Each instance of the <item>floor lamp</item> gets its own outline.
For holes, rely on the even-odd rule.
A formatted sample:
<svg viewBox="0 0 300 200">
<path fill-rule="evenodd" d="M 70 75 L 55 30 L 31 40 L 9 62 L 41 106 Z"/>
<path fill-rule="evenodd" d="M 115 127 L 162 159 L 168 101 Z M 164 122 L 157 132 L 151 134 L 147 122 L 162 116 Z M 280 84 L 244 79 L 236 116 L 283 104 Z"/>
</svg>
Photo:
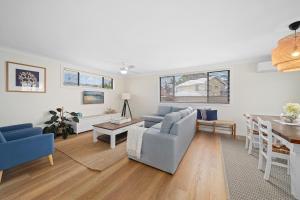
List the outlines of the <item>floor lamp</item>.
<svg viewBox="0 0 300 200">
<path fill-rule="evenodd" d="M 128 101 L 130 98 L 130 94 L 128 93 L 124 93 L 122 94 L 122 98 L 124 101 L 123 108 L 121 116 L 124 117 L 126 116 L 126 108 L 128 105 L 128 109 L 130 114 L 130 116 L 132 120 L 132 115 Z"/>
</svg>

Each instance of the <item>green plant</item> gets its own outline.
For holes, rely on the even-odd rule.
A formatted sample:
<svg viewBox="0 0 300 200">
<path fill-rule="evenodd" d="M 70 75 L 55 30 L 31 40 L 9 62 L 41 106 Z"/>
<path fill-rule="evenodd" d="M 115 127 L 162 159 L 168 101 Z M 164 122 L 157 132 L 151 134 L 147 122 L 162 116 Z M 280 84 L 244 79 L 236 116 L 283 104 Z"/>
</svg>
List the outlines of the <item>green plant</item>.
<svg viewBox="0 0 300 200">
<path fill-rule="evenodd" d="M 56 111 L 52 110 L 51 110 L 48 112 L 52 115 L 50 119 L 44 123 L 48 125 L 43 130 L 44 133 L 54 133 L 55 137 L 62 135 L 63 139 L 65 139 L 67 138 L 69 134 L 74 134 L 74 131 L 69 122 L 74 122 L 78 123 L 79 122 L 78 115 L 77 113 L 73 112 L 64 111 L 64 110 L 63 106 L 62 108 L 57 108 Z"/>
</svg>

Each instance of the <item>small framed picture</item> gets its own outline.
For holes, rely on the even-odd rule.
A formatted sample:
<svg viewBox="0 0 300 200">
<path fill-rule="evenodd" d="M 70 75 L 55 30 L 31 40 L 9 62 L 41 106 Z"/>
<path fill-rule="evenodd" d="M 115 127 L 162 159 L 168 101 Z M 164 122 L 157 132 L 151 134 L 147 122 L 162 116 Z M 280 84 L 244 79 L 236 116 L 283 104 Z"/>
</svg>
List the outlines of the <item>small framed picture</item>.
<svg viewBox="0 0 300 200">
<path fill-rule="evenodd" d="M 45 93 L 46 91 L 46 68 L 37 66 L 12 62 L 6 62 L 6 81 L 7 91 L 10 92 L 24 92 L 41 93 Z"/>
<path fill-rule="evenodd" d="M 66 86 L 78 86 L 79 84 L 79 72 L 69 69 L 64 69 L 63 74 L 63 84 Z"/>
<path fill-rule="evenodd" d="M 87 73 L 83 72 L 79 72 L 79 84 L 80 86 L 89 87 L 93 87 L 102 88 L 102 79 L 103 77 L 97 74 Z"/>
<path fill-rule="evenodd" d="M 113 89 L 113 78 L 107 77 L 103 77 L 103 88 L 108 89 Z"/>
</svg>

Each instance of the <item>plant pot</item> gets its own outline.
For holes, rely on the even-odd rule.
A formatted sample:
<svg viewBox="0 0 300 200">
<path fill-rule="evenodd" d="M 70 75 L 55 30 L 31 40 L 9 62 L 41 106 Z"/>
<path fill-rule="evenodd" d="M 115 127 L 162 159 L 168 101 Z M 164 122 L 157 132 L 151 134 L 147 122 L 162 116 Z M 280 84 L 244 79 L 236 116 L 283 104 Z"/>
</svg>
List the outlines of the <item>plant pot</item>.
<svg viewBox="0 0 300 200">
<path fill-rule="evenodd" d="M 57 128 L 57 135 L 62 135 L 63 131 L 63 128 Z"/>
</svg>

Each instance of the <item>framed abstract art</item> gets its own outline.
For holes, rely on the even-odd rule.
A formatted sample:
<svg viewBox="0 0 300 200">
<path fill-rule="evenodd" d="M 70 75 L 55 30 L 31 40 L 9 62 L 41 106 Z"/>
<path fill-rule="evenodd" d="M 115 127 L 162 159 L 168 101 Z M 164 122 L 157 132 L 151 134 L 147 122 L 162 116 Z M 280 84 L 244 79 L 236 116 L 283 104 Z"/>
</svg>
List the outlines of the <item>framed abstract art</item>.
<svg viewBox="0 0 300 200">
<path fill-rule="evenodd" d="M 24 92 L 41 93 L 45 93 L 46 91 L 46 68 L 30 65 L 12 62 L 6 62 L 6 83 L 7 91 L 10 92 Z"/>
</svg>

